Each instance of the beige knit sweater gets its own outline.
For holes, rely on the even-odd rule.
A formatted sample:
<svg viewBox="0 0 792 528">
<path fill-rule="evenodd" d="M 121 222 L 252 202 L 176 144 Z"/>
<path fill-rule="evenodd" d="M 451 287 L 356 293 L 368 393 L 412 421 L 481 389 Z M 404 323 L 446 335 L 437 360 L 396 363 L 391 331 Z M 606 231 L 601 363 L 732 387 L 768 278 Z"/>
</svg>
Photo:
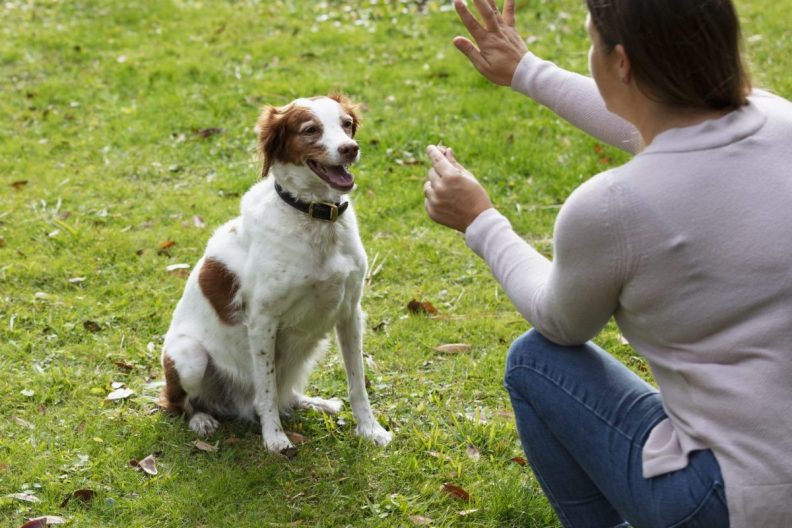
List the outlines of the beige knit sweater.
<svg viewBox="0 0 792 528">
<path fill-rule="evenodd" d="M 466 231 L 466 241 L 486 262 L 520 313 L 546 337 L 561 344 L 579 344 L 595 336 L 612 316 L 631 345 L 647 359 L 661 392 L 668 418 L 653 429 L 643 451 L 643 476 L 649 478 L 686 467 L 689 452 L 709 447 L 714 452 L 723 474 L 733 528 L 792 528 L 792 102 L 758 91 L 750 97 L 750 104 L 721 118 L 690 127 L 666 130 L 627 164 L 593 177 L 573 192 L 560 211 L 554 229 L 554 258 L 549 262 L 512 230 L 510 222 L 494 209 L 483 212 Z M 563 70 L 528 53 L 517 69 L 511 86 L 603 141 L 634 152 L 640 143 L 636 129 L 606 110 L 592 79 Z"/>
</svg>

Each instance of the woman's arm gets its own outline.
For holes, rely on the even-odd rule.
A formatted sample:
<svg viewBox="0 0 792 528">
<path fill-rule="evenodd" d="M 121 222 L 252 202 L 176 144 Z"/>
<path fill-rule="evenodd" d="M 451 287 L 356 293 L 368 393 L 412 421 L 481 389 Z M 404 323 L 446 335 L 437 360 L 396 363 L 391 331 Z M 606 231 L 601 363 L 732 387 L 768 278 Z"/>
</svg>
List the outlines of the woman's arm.
<svg viewBox="0 0 792 528">
<path fill-rule="evenodd" d="M 600 140 L 625 151 L 635 153 L 643 146 L 639 131 L 630 123 L 613 113 L 608 111 L 595 83 L 592 78 L 565 70 L 550 62 L 541 59 L 527 51 L 518 65 L 511 80 L 511 87 L 516 91 L 524 94 L 550 109 L 573 125 Z"/>
</svg>

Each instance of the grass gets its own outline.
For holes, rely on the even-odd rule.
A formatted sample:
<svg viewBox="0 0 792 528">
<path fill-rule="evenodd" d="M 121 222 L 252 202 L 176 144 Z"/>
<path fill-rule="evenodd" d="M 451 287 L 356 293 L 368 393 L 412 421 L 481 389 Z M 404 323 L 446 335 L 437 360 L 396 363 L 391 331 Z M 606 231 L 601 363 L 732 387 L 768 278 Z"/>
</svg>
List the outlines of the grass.
<svg viewBox="0 0 792 528">
<path fill-rule="evenodd" d="M 443 142 L 479 176 L 520 233 L 549 255 L 553 219 L 560 204 L 581 181 L 626 157 L 589 139 L 509 89 L 495 88 L 479 77 L 449 43 L 463 29 L 444 1 L 165 1 L 161 2 L 8 0 L 0 8 L 0 338 L 0 526 L 17 526 L 37 515 L 61 515 L 72 526 L 104 527 L 331 526 L 407 526 L 431 521 L 433 526 L 558 526 L 530 470 L 511 459 L 522 455 L 500 379 L 508 343 L 528 328 L 460 236 L 432 224 L 422 210 L 421 186 L 428 166 L 422 152 L 427 143 Z M 365 104 L 356 205 L 373 272 L 364 297 L 372 403 L 381 421 L 396 433 L 394 442 L 385 450 L 357 441 L 348 404 L 337 421 L 309 411 L 297 414 L 285 426 L 309 439 L 290 461 L 266 454 L 256 427 L 227 422 L 215 436 L 216 452 L 199 451 L 184 422 L 156 411 L 159 346 L 184 283 L 183 273 L 166 271 L 167 265 L 196 262 L 212 229 L 237 213 L 239 197 L 256 179 L 252 126 L 262 105 L 338 90 Z M 575 0 L 519 1 L 519 27 L 537 53 L 576 71 L 587 71 L 583 4 Z M 786 62 L 792 39 L 790 15 L 779 2 L 739 2 L 756 82 L 789 97 L 792 85 Z M 334 351 L 311 378 L 311 393 L 345 396 L 344 371 Z M 610 325 L 597 341 L 646 377 L 645 366 Z M 159 474 L 149 477 L 128 464 L 156 452 Z M 405 307 L 411 299 L 431 302 L 439 312 L 434 316 L 411 315 Z M 439 354 L 433 347 L 453 341 L 471 344 L 468 354 Z M 462 502 L 440 491 L 445 482 L 465 488 L 471 500 Z M 121 383 L 135 394 L 112 403 L 104 397 Z M 95 492 L 91 501 L 63 500 L 81 488 Z M 34 504 L 7 497 L 25 491 L 41 500 Z"/>
</svg>

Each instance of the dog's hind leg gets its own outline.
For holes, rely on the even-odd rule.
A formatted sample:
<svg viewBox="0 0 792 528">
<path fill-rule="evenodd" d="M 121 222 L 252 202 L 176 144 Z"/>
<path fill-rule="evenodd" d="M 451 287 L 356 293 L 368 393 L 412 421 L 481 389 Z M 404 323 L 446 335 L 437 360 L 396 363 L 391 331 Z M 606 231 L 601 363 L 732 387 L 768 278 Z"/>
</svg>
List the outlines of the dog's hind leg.
<svg viewBox="0 0 792 528">
<path fill-rule="evenodd" d="M 193 431 L 202 436 L 210 436 L 215 432 L 219 425 L 218 421 L 210 415 L 195 408 L 192 402 L 201 396 L 204 378 L 209 360 L 208 352 L 199 341 L 187 336 L 180 336 L 167 344 L 162 354 L 162 363 L 165 373 L 166 385 L 162 395 L 167 408 L 178 412 L 183 411 L 189 421 L 189 426 Z"/>
</svg>

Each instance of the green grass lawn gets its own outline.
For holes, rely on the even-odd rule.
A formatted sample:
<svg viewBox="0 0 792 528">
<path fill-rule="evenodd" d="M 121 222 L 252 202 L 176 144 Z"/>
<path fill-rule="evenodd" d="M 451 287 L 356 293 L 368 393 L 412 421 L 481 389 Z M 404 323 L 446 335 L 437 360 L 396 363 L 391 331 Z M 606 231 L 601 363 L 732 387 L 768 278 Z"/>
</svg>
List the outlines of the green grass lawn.
<svg viewBox="0 0 792 528">
<path fill-rule="evenodd" d="M 516 93 L 487 84 L 449 43 L 463 29 L 446 1 L 173 0 L 152 2 L 7 0 L 0 9 L 0 526 L 17 527 L 33 516 L 56 515 L 79 527 L 442 526 L 559 526 L 528 467 L 520 464 L 521 451 L 501 378 L 508 343 L 529 328 L 458 234 L 432 224 L 423 211 L 422 183 L 426 175 L 425 144 L 443 142 L 486 184 L 495 202 L 523 236 L 549 255 L 553 220 L 560 204 L 580 182 L 627 157 L 583 135 Z M 384 450 L 357 440 L 348 404 L 337 419 L 302 411 L 284 425 L 307 438 L 292 461 L 266 453 L 257 427 L 226 422 L 210 442 L 217 451 L 201 451 L 183 420 L 156 411 L 159 348 L 184 284 L 184 271 L 165 271 L 172 264 L 195 264 L 212 230 L 237 213 L 240 197 L 256 178 L 253 126 L 261 106 L 339 90 L 365 105 L 355 203 L 372 269 L 363 302 L 368 318 L 365 340 L 372 403 L 381 422 L 396 434 L 393 443 Z M 780 1 L 739 1 L 755 83 L 792 97 L 792 17 Z M 518 26 L 537 54 L 584 73 L 587 53 L 583 3 L 578 0 L 518 1 Z M 334 350 L 310 378 L 311 394 L 347 396 L 343 368 Z M 597 341 L 645 377 L 646 366 L 609 325 Z M 158 475 L 146 475 L 129 464 L 155 453 Z M 437 315 L 409 314 L 411 299 L 433 303 Z M 470 352 L 443 354 L 433 349 L 442 343 L 470 343 Z M 105 401 L 109 392 L 121 386 L 135 391 L 128 399 Z M 447 482 L 469 492 L 469 502 L 441 491 Z M 63 500 L 77 490 L 92 490 L 89 500 Z M 21 501 L 24 492 L 40 502 Z"/>
</svg>

